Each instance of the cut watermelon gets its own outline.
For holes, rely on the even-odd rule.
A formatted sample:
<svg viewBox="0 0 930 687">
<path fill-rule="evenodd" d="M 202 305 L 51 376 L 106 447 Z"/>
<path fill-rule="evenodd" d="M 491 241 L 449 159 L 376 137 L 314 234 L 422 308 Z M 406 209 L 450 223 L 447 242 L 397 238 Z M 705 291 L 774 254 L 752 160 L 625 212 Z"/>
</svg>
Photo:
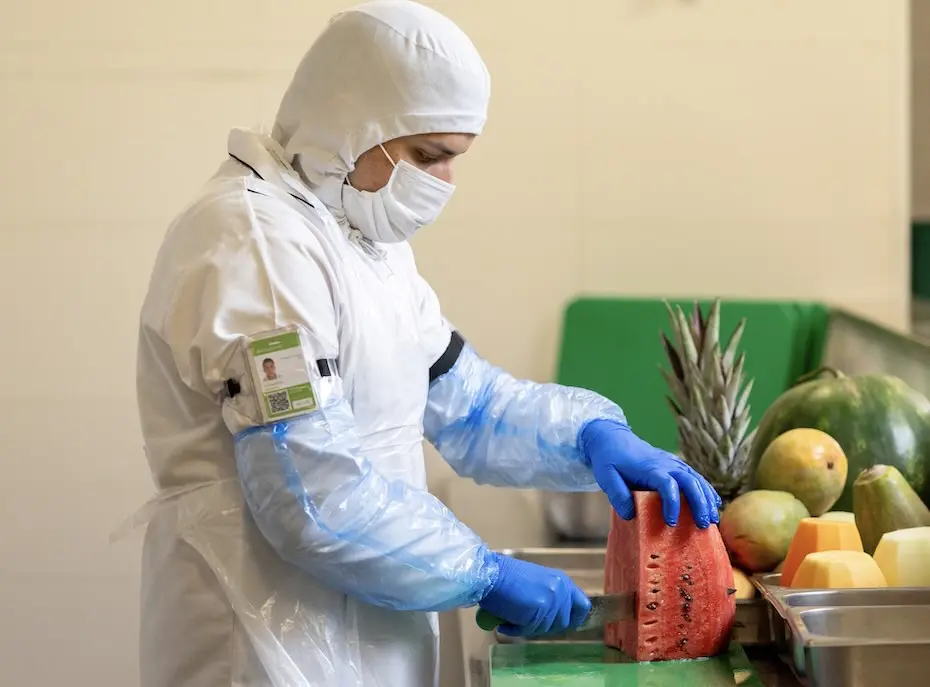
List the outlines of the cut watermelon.
<svg viewBox="0 0 930 687">
<path fill-rule="evenodd" d="M 605 593 L 610 594 L 636 592 L 636 619 L 608 625 L 605 629 L 605 644 L 620 649 L 636 661 L 649 661 L 703 658 L 716 655 L 726 650 L 730 640 L 736 609 L 733 571 L 720 534 L 715 524 L 704 530 L 697 529 L 686 499 L 682 499 L 679 523 L 675 528 L 664 524 L 660 495 L 655 492 L 633 492 L 637 517 L 627 522 L 614 513 L 608 541 L 605 571 Z"/>
</svg>

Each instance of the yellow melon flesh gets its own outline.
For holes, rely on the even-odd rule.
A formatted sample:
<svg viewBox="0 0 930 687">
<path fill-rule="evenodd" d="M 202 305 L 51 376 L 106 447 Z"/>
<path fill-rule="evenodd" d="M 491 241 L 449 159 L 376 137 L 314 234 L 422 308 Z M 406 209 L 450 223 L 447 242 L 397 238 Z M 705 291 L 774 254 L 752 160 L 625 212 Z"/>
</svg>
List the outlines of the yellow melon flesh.
<svg viewBox="0 0 930 687">
<path fill-rule="evenodd" d="M 882 571 L 889 586 L 898 587 L 930 587 L 930 527 L 916 527 L 886 533 L 882 537 L 875 551 L 874 558 L 877 564 Z"/>
<path fill-rule="evenodd" d="M 812 518 L 801 519 L 790 546 L 781 573 L 781 586 L 791 586 L 795 575 L 805 558 L 812 553 L 831 551 L 844 551 L 863 552 L 862 542 L 856 524 L 840 519 Z"/>
<path fill-rule="evenodd" d="M 794 588 L 821 588 L 832 589 L 855 588 L 884 587 L 888 586 L 881 569 L 872 557 L 861 551 L 847 551 L 834 550 L 811 553 L 807 555 L 799 567 L 790 586 Z"/>
<path fill-rule="evenodd" d="M 756 589 L 747 575 L 737 568 L 733 568 L 734 580 L 734 586 L 736 590 L 736 596 L 737 600 L 754 598 L 756 594 Z"/>
<path fill-rule="evenodd" d="M 855 524 L 855 517 L 853 513 L 841 511 L 830 511 L 820 516 L 821 519 L 826 520 L 836 520 L 850 522 Z"/>
</svg>

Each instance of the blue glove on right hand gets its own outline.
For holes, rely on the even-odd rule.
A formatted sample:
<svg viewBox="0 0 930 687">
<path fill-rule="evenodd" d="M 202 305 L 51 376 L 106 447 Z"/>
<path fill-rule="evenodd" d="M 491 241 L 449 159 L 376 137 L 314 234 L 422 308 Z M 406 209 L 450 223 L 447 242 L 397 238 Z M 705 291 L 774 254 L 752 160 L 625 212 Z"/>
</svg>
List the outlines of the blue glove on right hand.
<svg viewBox="0 0 930 687">
<path fill-rule="evenodd" d="M 665 522 L 670 526 L 677 525 L 680 512 L 680 493 L 685 493 L 695 522 L 701 530 L 719 522 L 720 498 L 707 480 L 676 456 L 652 446 L 634 434 L 627 425 L 611 420 L 594 420 L 581 431 L 580 444 L 583 454 L 590 463 L 596 481 L 606 494 L 619 516 L 627 520 L 634 518 L 634 501 L 630 489 L 656 490 L 661 497 Z"/>
<path fill-rule="evenodd" d="M 478 605 L 506 622 L 497 628 L 500 633 L 509 636 L 532 636 L 561 633 L 579 626 L 587 617 L 592 606 L 587 596 L 564 572 L 494 553 L 499 566 L 499 574 L 494 584 Z"/>
</svg>

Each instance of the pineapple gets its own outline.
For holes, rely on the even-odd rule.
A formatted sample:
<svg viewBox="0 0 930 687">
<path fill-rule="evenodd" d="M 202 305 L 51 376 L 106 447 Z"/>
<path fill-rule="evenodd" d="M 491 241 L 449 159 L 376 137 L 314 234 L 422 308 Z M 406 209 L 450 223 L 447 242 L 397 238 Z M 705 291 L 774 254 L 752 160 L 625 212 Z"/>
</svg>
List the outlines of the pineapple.
<svg viewBox="0 0 930 687">
<path fill-rule="evenodd" d="M 706 317 L 696 301 L 690 319 L 680 307 L 673 308 L 666 302 L 677 346 L 663 333 L 662 337 L 672 371 L 661 370 L 671 392 L 668 399 L 677 421 L 679 449 L 682 459 L 709 481 L 726 504 L 748 489 L 751 476 L 750 447 L 756 430 L 749 432 L 750 416 L 749 399 L 753 382 L 743 382 L 744 353 L 737 355 L 737 350 L 745 325 L 745 319 L 738 324 L 722 352 L 719 335 L 720 302 L 717 298 Z"/>
</svg>

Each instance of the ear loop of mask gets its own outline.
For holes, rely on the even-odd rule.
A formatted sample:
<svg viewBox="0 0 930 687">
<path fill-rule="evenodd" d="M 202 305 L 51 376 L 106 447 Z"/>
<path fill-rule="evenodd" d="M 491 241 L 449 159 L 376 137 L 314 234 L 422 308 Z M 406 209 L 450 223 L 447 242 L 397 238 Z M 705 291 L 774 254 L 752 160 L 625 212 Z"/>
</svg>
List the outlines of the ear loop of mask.
<svg viewBox="0 0 930 687">
<path fill-rule="evenodd" d="M 379 146 L 393 167 L 397 167 L 395 162 L 387 151 L 383 145 L 383 144 L 379 143 Z"/>
</svg>

